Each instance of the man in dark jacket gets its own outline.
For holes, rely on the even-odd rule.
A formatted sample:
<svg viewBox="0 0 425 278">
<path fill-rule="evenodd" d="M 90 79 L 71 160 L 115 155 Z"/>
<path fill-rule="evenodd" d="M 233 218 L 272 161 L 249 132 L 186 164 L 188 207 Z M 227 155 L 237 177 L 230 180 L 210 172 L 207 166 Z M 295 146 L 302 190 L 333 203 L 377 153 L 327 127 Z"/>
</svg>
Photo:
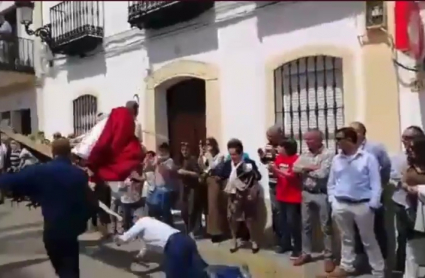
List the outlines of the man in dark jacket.
<svg viewBox="0 0 425 278">
<path fill-rule="evenodd" d="M 79 249 L 78 236 L 85 232 L 88 220 L 96 208 L 97 202 L 88 186 L 88 175 L 82 170 L 71 164 L 70 155 L 71 148 L 68 139 L 62 138 L 52 142 L 52 152 L 54 159 L 46 164 L 32 165 L 17 173 L 0 176 L 0 187 L 10 190 L 16 194 L 28 196 L 35 200 L 40 204 L 44 221 L 43 241 L 48 255 L 57 275 L 61 278 L 79 278 Z"/>
</svg>

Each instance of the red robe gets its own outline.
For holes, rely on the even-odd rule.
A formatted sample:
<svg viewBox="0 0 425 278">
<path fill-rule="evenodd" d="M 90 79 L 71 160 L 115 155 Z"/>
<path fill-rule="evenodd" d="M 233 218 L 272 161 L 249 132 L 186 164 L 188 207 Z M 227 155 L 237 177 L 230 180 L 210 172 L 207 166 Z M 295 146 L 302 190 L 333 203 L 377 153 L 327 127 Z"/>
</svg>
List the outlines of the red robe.
<svg viewBox="0 0 425 278">
<path fill-rule="evenodd" d="M 94 181 L 98 180 L 107 181 L 124 181 L 130 175 L 133 170 L 137 169 L 138 165 L 142 163 L 143 155 L 142 147 L 139 141 L 135 135 L 135 122 L 129 110 L 124 107 L 119 107 L 112 110 L 110 114 L 103 130 L 96 143 L 92 149 L 87 160 L 87 166 L 94 174 Z"/>
</svg>

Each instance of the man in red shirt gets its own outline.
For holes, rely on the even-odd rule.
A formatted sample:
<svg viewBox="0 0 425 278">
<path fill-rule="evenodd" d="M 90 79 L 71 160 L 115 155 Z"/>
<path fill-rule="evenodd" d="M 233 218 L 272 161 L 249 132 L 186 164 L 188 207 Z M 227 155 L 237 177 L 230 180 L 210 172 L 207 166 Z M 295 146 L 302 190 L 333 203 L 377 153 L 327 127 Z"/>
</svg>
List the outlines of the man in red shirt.
<svg viewBox="0 0 425 278">
<path fill-rule="evenodd" d="M 278 144 L 278 154 L 273 164 L 270 165 L 270 169 L 274 172 L 277 178 L 276 195 L 276 199 L 278 203 L 280 211 L 279 227 L 282 234 L 282 237 L 280 242 L 283 253 L 290 251 L 292 251 L 290 258 L 293 259 L 297 259 L 301 254 L 302 249 L 301 242 L 301 202 L 302 198 L 301 183 L 301 179 L 298 174 L 293 172 L 293 165 L 298 158 L 297 151 L 297 142 L 291 139 L 286 139 Z"/>
</svg>

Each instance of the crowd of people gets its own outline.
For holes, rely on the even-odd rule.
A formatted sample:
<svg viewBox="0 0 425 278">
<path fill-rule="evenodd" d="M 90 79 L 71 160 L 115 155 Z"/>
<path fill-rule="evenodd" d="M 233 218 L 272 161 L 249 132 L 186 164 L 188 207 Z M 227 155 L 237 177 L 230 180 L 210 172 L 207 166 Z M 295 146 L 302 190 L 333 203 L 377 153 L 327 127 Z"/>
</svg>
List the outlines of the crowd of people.
<svg viewBox="0 0 425 278">
<path fill-rule="evenodd" d="M 272 221 L 277 253 L 290 253 L 294 266 L 302 266 L 313 261 L 312 235 L 314 218 L 318 217 L 323 236 L 325 277 L 347 277 L 357 275 L 367 261 L 374 277 L 384 277 L 387 268 L 385 260 L 392 250 L 388 250 L 388 238 L 384 217 L 388 210 L 383 201 L 383 191 L 393 191 L 397 238 L 396 262 L 392 268 L 408 278 L 419 278 L 419 258 L 418 251 L 425 233 L 425 228 L 418 228 L 418 210 L 422 205 L 421 185 L 425 185 L 425 135 L 421 128 L 412 125 L 403 132 L 402 139 L 405 151 L 391 159 L 382 145 L 366 139 L 366 127 L 359 121 L 334 131 L 338 152 L 326 148 L 322 131 L 310 128 L 302 137 L 308 149 L 301 152 L 296 140 L 286 137 L 278 125 L 270 127 L 266 133 L 268 144 L 258 150 L 258 159 L 253 159 L 245 152 L 242 140 L 229 139 L 225 153 L 220 150 L 217 140 L 211 136 L 196 147 L 182 141 L 179 155 L 172 158 L 169 143 L 161 143 L 155 151 L 144 150 L 145 157 L 123 182 L 87 181 L 93 174 L 81 158 L 71 155 L 70 141 L 76 140 L 72 135 L 69 140 L 56 133 L 52 144 L 53 152 L 58 158 L 37 171 L 22 171 L 26 174 L 2 177 L 1 181 L 26 195 L 37 195 L 37 186 L 28 187 L 24 180 L 37 174 L 36 182 L 43 189 L 56 182 L 63 182 L 64 177 L 53 173 L 57 170 L 69 173 L 66 183 L 92 184 L 91 194 L 82 185 L 80 190 L 91 198 L 68 200 L 74 205 L 79 202 L 82 209 L 67 216 L 84 214 L 106 236 L 113 234 L 117 244 L 122 244 L 138 236 L 143 244 L 138 257 L 142 259 L 147 249 L 159 247 L 166 256 L 167 278 L 184 263 L 178 255 L 182 248 L 188 252 L 192 266 L 192 274 L 207 266 L 198 253 L 194 239 L 208 236 L 214 244 L 231 237 L 232 245 L 229 252 L 236 253 L 242 241 L 249 241 L 253 254 L 260 250 L 256 224 L 259 220 L 258 207 L 261 189 L 259 182 L 262 178 L 256 160 L 267 168 L 272 212 Z M 57 258 L 64 252 L 75 253 L 75 235 L 86 231 L 86 223 L 78 225 L 68 231 L 69 225 L 62 223 L 59 231 L 56 225 L 48 225 L 58 221 L 52 208 L 58 206 L 69 212 L 67 207 L 47 198 L 58 192 L 49 187 L 47 195 L 39 196 L 45 219 L 45 230 L 54 232 L 45 233 L 45 244 L 50 257 Z M 28 162 L 28 151 L 20 150 L 16 142 L 10 141 L 7 145 L 2 137 L 0 168 L 3 172 L 20 168 L 27 164 L 37 164 L 35 160 Z M 114 217 L 97 207 L 94 200 L 99 200 L 124 216 L 119 228 Z M 176 229 L 172 210 L 178 208 L 185 225 L 183 234 Z M 340 250 L 334 250 L 333 240 L 334 222 L 341 238 Z M 128 102 L 127 107 L 135 119 L 138 108 L 134 102 Z M 61 268 L 53 258 L 52 263 L 59 275 Z M 69 234 L 73 236 L 57 238 L 58 234 Z M 336 265 L 336 255 L 340 253 L 340 263 Z M 68 260 L 68 268 L 77 267 Z M 71 161 L 79 167 L 71 169 Z M 58 240 L 63 248 L 57 249 Z"/>
<path fill-rule="evenodd" d="M 420 185 L 420 161 L 422 146 L 425 142 L 423 130 L 415 126 L 407 128 L 402 137 L 405 152 L 390 159 L 383 145 L 366 139 L 366 128 L 361 122 L 353 122 L 349 126 L 336 130 L 335 135 L 338 152 L 326 148 L 322 132 L 317 129 L 310 129 L 302 136 L 308 150 L 301 153 L 296 140 L 285 137 L 280 126 L 270 127 L 267 132 L 268 145 L 258 149 L 258 161 L 267 167 L 272 208 L 273 228 L 276 239 L 275 252 L 280 253 L 290 253 L 294 266 L 301 266 L 313 261 L 313 218 L 318 217 L 323 236 L 325 277 L 347 277 L 361 273 L 367 264 L 370 268 L 374 277 L 384 277 L 388 267 L 385 262 L 390 252 L 396 252 L 396 262 L 391 268 L 396 272 L 403 273 L 408 278 L 418 278 L 419 265 L 418 258 L 413 249 L 419 245 L 408 243 L 419 238 L 423 233 L 413 229 L 417 207 L 418 191 L 416 185 Z M 243 143 L 237 139 L 231 139 L 227 144 L 226 154 L 220 151 L 217 141 L 211 137 L 199 145 L 199 157 L 195 156 L 194 148 L 185 142 L 181 143 L 180 156 L 171 158 L 169 145 L 165 142 L 159 146 L 156 153 L 152 151 L 148 152 L 139 175 L 130 178 L 142 187 L 148 188 L 143 202 L 139 194 L 133 201 L 131 211 L 145 204 L 149 215 L 174 227 L 172 211 L 176 206 L 180 211 L 185 224 L 185 232 L 193 238 L 208 236 L 216 243 L 230 236 L 233 242 L 229 252 L 236 252 L 242 241 L 250 241 L 253 254 L 259 252 L 258 232 L 255 225 L 258 221 L 258 200 L 260 196 L 259 181 L 262 177 L 255 161 L 244 152 Z M 388 238 L 384 215 L 388 213 L 383 201 L 383 190 L 395 192 L 393 198 L 396 211 L 397 250 L 388 250 Z M 335 223 L 341 239 L 341 250 L 333 250 L 333 223 Z M 131 227 L 131 217 L 126 217 L 124 230 Z M 151 194 L 159 188 L 166 188 L 162 194 Z M 150 195 L 161 196 L 161 200 L 151 200 Z M 206 227 L 202 227 L 202 216 L 206 216 Z M 340 253 L 340 264 L 336 266 L 336 257 Z M 126 215 L 131 215 L 126 208 Z"/>
<path fill-rule="evenodd" d="M 407 127 L 402 136 L 404 149 L 403 153 L 390 158 L 383 145 L 366 139 L 366 128 L 361 122 L 353 122 L 349 126 L 336 130 L 335 138 L 338 149 L 336 154 L 324 146 L 322 132 L 317 129 L 310 129 L 302 136 L 308 150 L 298 154 L 296 141 L 290 138 L 285 138 L 278 127 L 272 127 L 268 132 L 269 143 L 264 150 L 258 150 L 261 161 L 266 164 L 269 170 L 269 185 L 272 204 L 274 229 L 277 240 L 276 252 L 281 253 L 291 252 L 294 266 L 301 266 L 313 261 L 312 252 L 312 218 L 318 215 L 320 226 L 323 234 L 324 258 L 324 277 L 347 277 L 359 275 L 369 266 L 374 277 L 384 277 L 389 270 L 402 274 L 407 278 L 419 278 L 419 266 L 423 264 L 422 250 L 424 233 L 422 207 L 423 193 L 420 189 L 425 180 L 422 180 L 425 139 L 423 130 L 416 126 Z M 391 211 L 388 206 L 395 206 L 396 250 L 389 250 L 388 233 L 393 229 L 388 229 L 384 216 Z M 333 223 L 335 223 L 341 240 L 340 250 L 333 250 Z M 385 261 L 391 252 L 396 254 L 396 262 L 392 265 L 386 265 Z M 393 193 L 392 204 L 384 203 L 384 191 Z M 335 263 L 336 256 L 340 253 L 339 267 Z"/>
</svg>

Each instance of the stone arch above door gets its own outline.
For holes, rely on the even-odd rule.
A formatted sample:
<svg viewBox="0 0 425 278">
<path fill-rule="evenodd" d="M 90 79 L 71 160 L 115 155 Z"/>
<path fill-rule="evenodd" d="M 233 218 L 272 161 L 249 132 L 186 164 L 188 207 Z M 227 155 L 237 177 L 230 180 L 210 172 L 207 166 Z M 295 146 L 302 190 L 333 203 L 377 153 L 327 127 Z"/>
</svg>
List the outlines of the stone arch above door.
<svg viewBox="0 0 425 278">
<path fill-rule="evenodd" d="M 342 59 L 343 67 L 343 87 L 344 93 L 345 123 L 350 122 L 356 119 L 357 102 L 355 72 L 353 55 L 350 49 L 344 47 L 332 45 L 312 45 L 296 49 L 279 55 L 275 55 L 269 58 L 266 62 L 266 102 L 268 106 L 266 118 L 266 126 L 272 126 L 275 122 L 275 99 L 274 76 L 274 71 L 282 65 L 300 58 L 311 56 L 320 56 L 320 55 L 336 57 Z"/>
<path fill-rule="evenodd" d="M 156 97 L 158 93 L 164 93 L 172 85 L 186 78 L 197 78 L 205 81 L 206 107 L 206 118 L 207 136 L 212 136 L 216 138 L 220 144 L 222 141 L 221 105 L 221 95 L 218 80 L 219 72 L 215 65 L 196 61 L 186 60 L 179 60 L 165 65 L 151 73 L 145 80 L 146 88 L 145 93 L 143 130 L 145 131 L 144 136 L 144 140 L 145 144 L 148 149 L 155 149 L 158 143 L 165 141 L 165 139 L 154 135 L 158 133 L 158 129 L 159 122 L 156 111 Z"/>
</svg>

